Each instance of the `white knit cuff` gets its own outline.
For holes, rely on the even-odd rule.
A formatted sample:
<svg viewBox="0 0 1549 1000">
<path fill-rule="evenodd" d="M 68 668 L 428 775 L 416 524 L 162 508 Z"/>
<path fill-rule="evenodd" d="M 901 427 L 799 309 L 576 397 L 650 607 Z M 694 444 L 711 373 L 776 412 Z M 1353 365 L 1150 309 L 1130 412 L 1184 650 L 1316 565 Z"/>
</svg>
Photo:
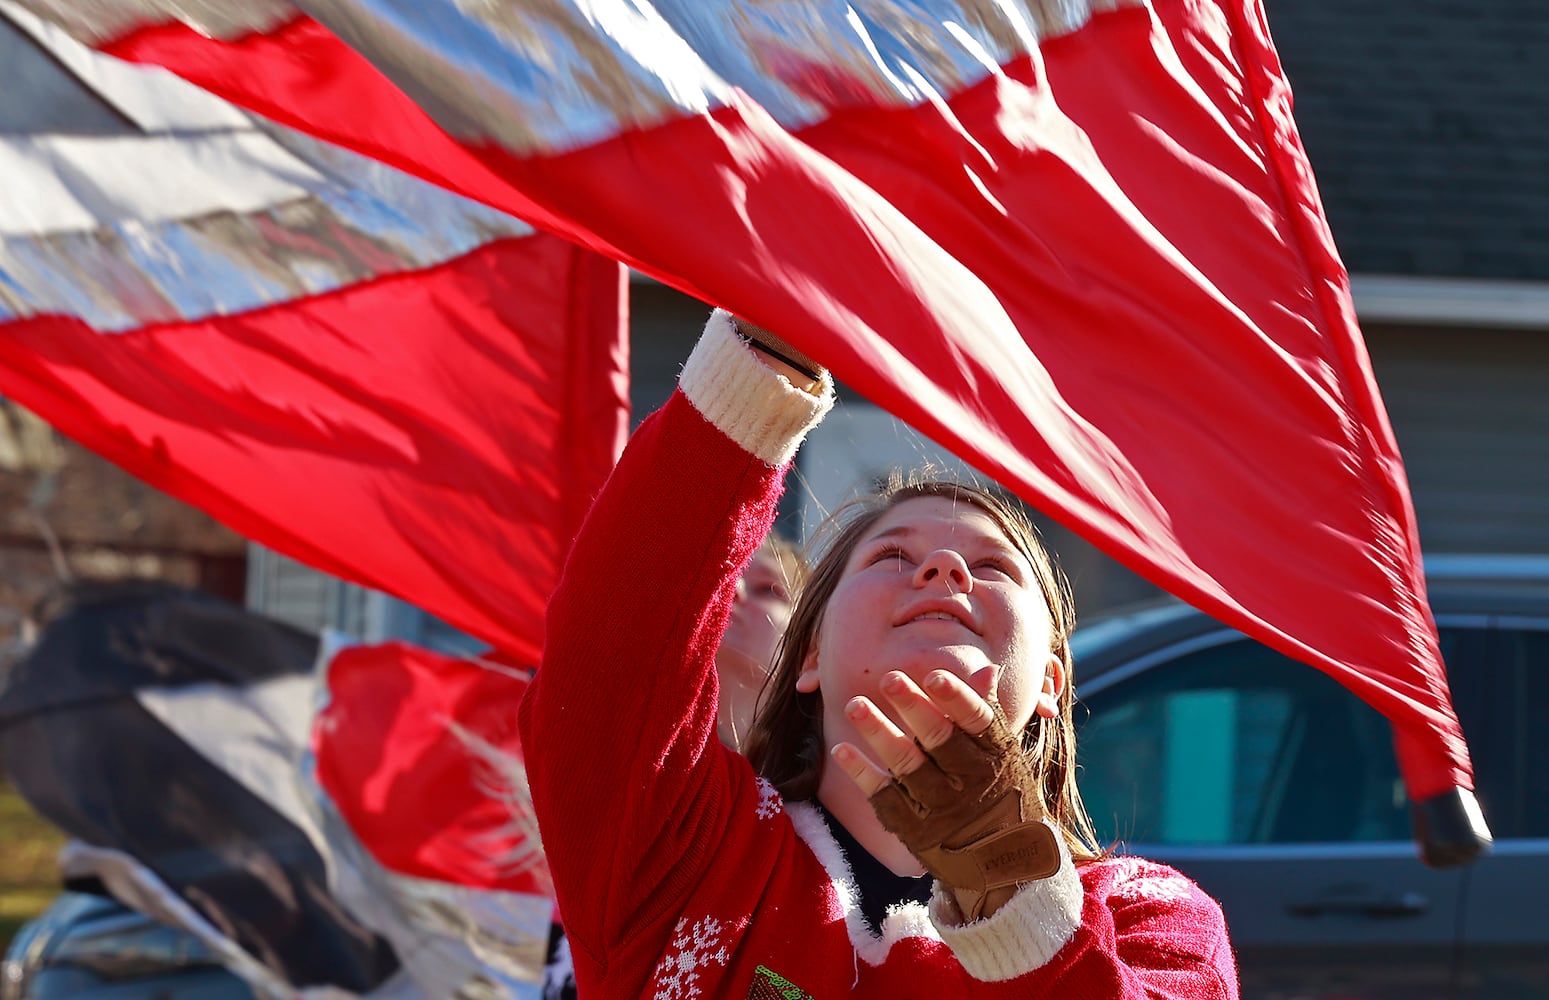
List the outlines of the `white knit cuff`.
<svg viewBox="0 0 1549 1000">
<path fill-rule="evenodd" d="M 1055 830 L 1062 861 L 1054 876 L 1022 886 L 1010 900 L 989 917 L 966 924 L 949 924 L 947 916 L 956 914 L 956 906 L 938 881 L 930 905 L 931 921 L 969 975 L 980 981 L 1005 981 L 1046 965 L 1072 937 L 1080 924 L 1084 892 L 1063 836 Z"/>
<path fill-rule="evenodd" d="M 773 467 L 789 463 L 806 434 L 833 405 L 832 378 L 825 372 L 820 396 L 797 388 L 765 364 L 736 331 L 731 313 L 718 309 L 713 312 L 700 339 L 685 364 L 678 383 L 687 398 L 704 417 L 744 449 Z"/>
</svg>

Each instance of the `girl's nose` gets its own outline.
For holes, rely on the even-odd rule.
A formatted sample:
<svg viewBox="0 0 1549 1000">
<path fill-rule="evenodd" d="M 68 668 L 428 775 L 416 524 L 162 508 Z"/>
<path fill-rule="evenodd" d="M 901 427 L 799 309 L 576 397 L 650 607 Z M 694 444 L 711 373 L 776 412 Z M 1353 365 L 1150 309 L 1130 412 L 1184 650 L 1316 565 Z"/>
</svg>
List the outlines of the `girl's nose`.
<svg viewBox="0 0 1549 1000">
<path fill-rule="evenodd" d="M 745 602 L 748 597 L 748 586 L 744 578 L 739 576 L 735 583 L 734 592 L 734 604 L 740 604 Z"/>
<path fill-rule="evenodd" d="M 972 591 L 972 577 L 964 559 L 957 551 L 950 549 L 939 549 L 929 553 L 918 566 L 914 579 L 915 587 L 923 587 L 936 584 L 945 585 L 949 593 L 966 593 Z"/>
</svg>

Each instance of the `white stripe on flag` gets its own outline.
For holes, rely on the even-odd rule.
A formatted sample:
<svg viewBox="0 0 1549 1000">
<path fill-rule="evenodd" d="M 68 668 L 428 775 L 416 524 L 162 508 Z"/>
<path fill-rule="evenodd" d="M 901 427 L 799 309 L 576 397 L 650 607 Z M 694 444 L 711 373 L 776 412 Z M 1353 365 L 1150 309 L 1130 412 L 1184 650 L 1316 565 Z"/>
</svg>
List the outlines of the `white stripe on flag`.
<svg viewBox="0 0 1549 1000">
<path fill-rule="evenodd" d="M 250 213 L 306 197 L 325 183 L 324 176 L 251 127 L 245 131 L 184 136 L 0 136 L 0 176 L 4 177 L 8 197 L 0 200 L 0 239 L 125 227 L 194 218 L 218 212 Z"/>
<path fill-rule="evenodd" d="M 270 31 L 296 16 L 297 8 L 283 0 L 240 0 L 228 3 L 223 0 L 113 0 L 109 2 L 81 3 L 76 0 L 20 0 L 19 4 L 5 3 L 6 7 L 22 6 L 49 20 L 57 22 L 73 35 L 89 42 L 107 42 L 140 28 L 173 22 L 185 22 L 211 38 L 236 38 L 250 33 Z"/>
<path fill-rule="evenodd" d="M 359 281 L 436 266 L 498 239 L 530 236 L 533 227 L 391 168 L 253 117 L 156 67 L 133 66 L 92 51 L 7 3 L 2 9 L 100 98 L 133 122 L 120 136 L 48 134 L 0 136 L 0 172 L 7 196 L 0 198 L 0 321 L 44 314 L 71 315 L 104 332 L 232 314 L 337 290 Z"/>
<path fill-rule="evenodd" d="M 10 0 L 0 0 L 0 12 L 106 103 L 144 131 L 198 131 L 243 128 L 251 128 L 249 115 L 223 100 L 165 70 L 131 64 L 115 58 L 106 58 L 70 36 L 66 30 L 21 8 Z"/>
<path fill-rule="evenodd" d="M 135 691 L 136 700 L 150 714 L 193 749 L 304 832 L 320 855 L 327 856 L 325 840 L 302 796 L 297 768 L 305 749 L 313 717 L 316 683 L 312 675 L 281 677 L 240 688 L 211 682 L 171 688 L 142 688 Z"/>
</svg>

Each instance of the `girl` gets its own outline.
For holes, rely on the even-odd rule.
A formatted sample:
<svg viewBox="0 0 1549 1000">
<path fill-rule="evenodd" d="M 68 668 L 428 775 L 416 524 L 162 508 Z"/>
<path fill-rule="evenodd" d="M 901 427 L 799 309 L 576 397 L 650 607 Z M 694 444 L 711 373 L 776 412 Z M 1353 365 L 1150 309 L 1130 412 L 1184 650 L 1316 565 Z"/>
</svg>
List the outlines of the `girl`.
<svg viewBox="0 0 1549 1000">
<path fill-rule="evenodd" d="M 1236 997 L 1235 971 L 1219 908 L 1186 879 L 1163 866 L 1099 856 L 1073 788 L 1068 639 L 1071 617 L 1058 576 L 1022 521 L 989 494 L 939 484 L 900 493 L 861 516 L 816 566 L 799 600 L 749 749 L 759 769 L 718 742 L 715 655 L 740 570 L 772 521 L 785 469 L 802 437 L 832 404 L 830 378 L 776 339 L 716 311 L 685 367 L 677 394 L 637 431 L 581 532 L 551 606 L 544 664 L 520 711 L 524 743 L 546 748 L 529 763 L 533 796 L 584 997 L 1210 997 Z"/>
</svg>

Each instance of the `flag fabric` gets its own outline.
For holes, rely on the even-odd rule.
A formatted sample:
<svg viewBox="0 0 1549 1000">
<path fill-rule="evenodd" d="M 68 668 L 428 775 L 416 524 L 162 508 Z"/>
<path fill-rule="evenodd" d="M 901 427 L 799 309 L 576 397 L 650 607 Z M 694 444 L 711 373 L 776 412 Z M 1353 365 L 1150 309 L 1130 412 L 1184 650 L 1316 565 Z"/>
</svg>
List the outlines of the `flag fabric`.
<svg viewBox="0 0 1549 1000">
<path fill-rule="evenodd" d="M 1473 785 L 1427 604 L 1408 487 L 1291 110 L 1291 95 L 1258 0 L 1114 0 L 748 5 L 731 0 L 467 5 L 434 0 L 269 0 L 215 4 L 24 0 L 20 5 L 104 52 L 164 66 L 236 103 L 532 222 L 780 332 L 865 396 L 909 422 L 1149 579 L 1252 636 L 1324 670 L 1390 718 L 1410 796 L 1427 801 Z"/>
<path fill-rule="evenodd" d="M 112 105 L 123 127 L 0 137 L 0 391 L 146 480 L 204 509 L 255 540 L 336 575 L 398 594 L 527 663 L 538 659 L 545 603 L 571 537 L 622 444 L 627 414 L 624 270 L 617 263 L 372 161 L 249 116 L 179 80 L 95 54 L 11 7 L 0 11 Z M 150 674 L 177 661 L 126 664 L 100 655 L 105 636 L 78 630 L 52 633 L 46 662 L 78 661 L 51 684 L 39 661 L 0 718 L 19 778 L 58 823 L 85 840 L 68 855 L 74 871 L 108 882 L 129 902 L 196 935 L 265 995 L 469 995 L 537 998 L 544 982 L 554 909 L 534 837 L 515 827 L 501 841 L 492 828 L 519 814 L 491 777 L 511 761 L 484 723 L 503 718 L 512 739 L 521 686 L 464 663 L 414 673 L 426 652 L 398 650 L 366 681 L 351 650 L 334 672 L 316 759 L 325 778 L 351 781 L 333 795 L 308 766 L 300 798 L 295 767 L 314 716 L 313 639 L 295 635 L 296 655 L 273 659 L 273 641 L 248 644 L 259 628 L 226 608 L 203 629 L 197 666 L 236 686 L 250 662 L 277 675 L 237 689 Z M 111 770 L 116 740 L 146 749 L 165 794 L 206 804 L 193 816 Z M 209 852 L 243 852 L 258 866 L 269 848 L 282 857 L 251 879 L 206 862 Z M 430 745 L 402 728 L 414 719 L 476 742 Z M 413 794 L 374 814 L 361 803 L 384 784 Z M 155 637 L 187 647 L 187 615 L 159 624 Z M 279 878 L 278 863 L 293 859 L 301 871 Z M 483 867 L 459 867 L 486 849 Z M 223 642 L 236 663 L 218 663 Z"/>
<path fill-rule="evenodd" d="M 0 687 L 0 752 L 9 778 L 33 807 L 74 838 L 60 859 L 68 884 L 98 884 L 123 904 L 197 937 L 222 964 L 265 996 L 482 997 L 539 1000 L 549 974 L 554 921 L 553 895 L 530 803 L 514 717 L 531 673 L 490 658 L 457 659 L 402 643 L 342 647 L 336 636 L 327 642 L 200 592 L 146 580 L 75 588 Z"/>
<path fill-rule="evenodd" d="M 126 122 L 119 133 L 0 135 L 0 392 L 147 482 L 201 508 L 246 536 L 336 576 L 395 594 L 513 655 L 537 659 L 543 615 L 568 543 L 622 444 L 627 422 L 625 275 L 619 264 L 360 156 L 258 120 L 171 76 L 98 55 L 20 11 L 4 12 L 113 106 Z"/>
<path fill-rule="evenodd" d="M 450 657 L 400 642 L 329 649 L 323 659 L 321 702 L 302 769 L 333 857 L 344 858 L 361 879 L 340 893 L 352 912 L 393 943 L 407 973 L 425 997 L 451 996 L 473 973 L 482 976 L 494 996 L 537 998 L 549 973 L 551 936 L 555 918 L 552 888 L 532 809 L 514 718 L 532 672 L 491 659 Z"/>
<path fill-rule="evenodd" d="M 329 878 L 339 873 L 298 791 L 294 763 L 304 750 L 312 714 L 315 638 L 203 594 L 162 584 L 131 582 L 78 589 L 0 684 L 0 757 L 14 786 L 38 812 L 76 839 L 61 858 L 66 877 L 95 880 L 122 902 L 197 936 L 224 964 L 265 996 L 392 995 L 400 966 L 390 942 L 337 904 Z"/>
</svg>

